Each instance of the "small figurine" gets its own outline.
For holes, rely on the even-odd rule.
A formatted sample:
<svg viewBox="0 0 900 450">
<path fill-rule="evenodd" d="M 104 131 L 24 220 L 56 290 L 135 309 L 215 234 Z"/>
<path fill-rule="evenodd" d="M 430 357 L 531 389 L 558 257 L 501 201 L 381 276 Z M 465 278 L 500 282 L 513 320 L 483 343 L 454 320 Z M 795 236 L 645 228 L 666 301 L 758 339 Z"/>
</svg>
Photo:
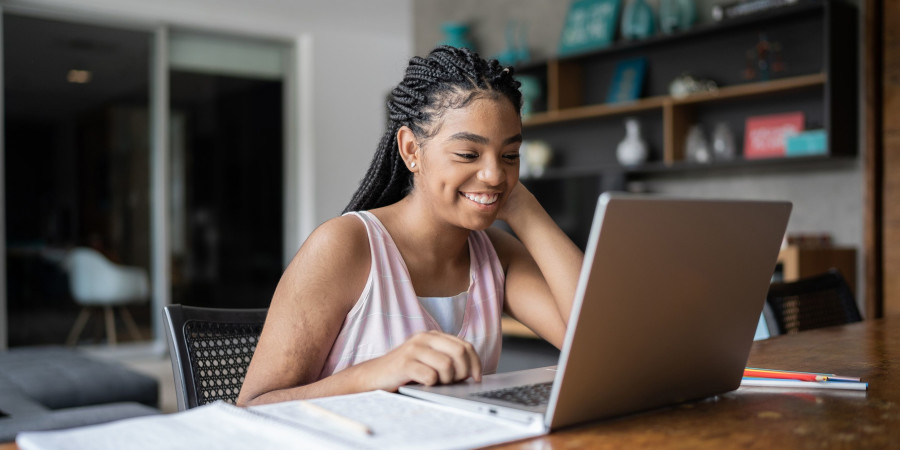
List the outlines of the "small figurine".
<svg viewBox="0 0 900 450">
<path fill-rule="evenodd" d="M 625 138 L 618 144 L 617 151 L 617 160 L 624 166 L 632 166 L 641 164 L 645 162 L 648 156 L 647 145 L 640 133 L 640 122 L 634 118 L 629 118 L 625 120 L 626 132 Z"/>
</svg>

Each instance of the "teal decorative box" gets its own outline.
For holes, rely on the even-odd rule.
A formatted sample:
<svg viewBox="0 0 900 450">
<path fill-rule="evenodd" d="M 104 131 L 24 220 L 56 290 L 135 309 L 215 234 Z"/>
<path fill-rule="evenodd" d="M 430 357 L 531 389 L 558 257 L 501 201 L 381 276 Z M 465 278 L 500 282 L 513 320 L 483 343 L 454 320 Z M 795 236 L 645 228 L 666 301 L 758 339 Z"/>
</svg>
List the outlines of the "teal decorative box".
<svg viewBox="0 0 900 450">
<path fill-rule="evenodd" d="M 827 132 L 824 130 L 808 130 L 786 137 L 785 144 L 786 156 L 800 156 L 823 155 L 827 153 Z"/>
</svg>

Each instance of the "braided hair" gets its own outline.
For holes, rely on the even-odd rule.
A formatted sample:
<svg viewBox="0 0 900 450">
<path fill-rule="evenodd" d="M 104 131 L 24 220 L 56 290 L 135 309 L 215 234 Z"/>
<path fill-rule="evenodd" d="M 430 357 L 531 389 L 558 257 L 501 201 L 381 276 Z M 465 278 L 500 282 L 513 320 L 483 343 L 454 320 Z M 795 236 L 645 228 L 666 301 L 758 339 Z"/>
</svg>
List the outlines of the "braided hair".
<svg viewBox="0 0 900 450">
<path fill-rule="evenodd" d="M 393 89 L 387 104 L 389 112 L 389 124 L 379 143 L 373 159 L 367 172 L 344 212 L 373 209 L 395 203 L 405 197 L 412 188 L 412 175 L 400 155 L 396 136 L 400 128 L 405 126 L 411 129 L 418 141 L 426 140 L 436 135 L 440 127 L 439 120 L 447 110 L 465 107 L 473 100 L 486 97 L 497 98 L 500 94 L 511 101 L 516 111 L 520 111 L 522 101 L 519 89 L 520 83 L 514 79 L 512 67 L 503 68 L 496 60 L 487 61 L 469 49 L 446 46 L 438 46 L 425 58 L 413 57 L 409 62 L 403 81 Z"/>
</svg>

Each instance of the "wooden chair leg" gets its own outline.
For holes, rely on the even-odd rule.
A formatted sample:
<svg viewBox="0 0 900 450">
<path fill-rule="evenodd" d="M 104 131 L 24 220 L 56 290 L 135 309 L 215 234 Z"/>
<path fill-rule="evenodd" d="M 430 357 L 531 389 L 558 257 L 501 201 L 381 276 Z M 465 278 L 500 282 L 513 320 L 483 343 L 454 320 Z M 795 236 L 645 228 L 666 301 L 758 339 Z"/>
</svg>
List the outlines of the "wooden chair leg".
<svg viewBox="0 0 900 450">
<path fill-rule="evenodd" d="M 120 308 L 122 315 L 123 319 L 126 324 L 133 339 L 137 341 L 141 341 L 141 336 L 137 325 L 129 311 L 126 305 Z"/>
<path fill-rule="evenodd" d="M 90 315 L 90 309 L 87 307 L 83 307 L 80 312 L 68 336 L 66 341 L 66 345 L 71 347 L 76 345 L 78 337 L 80 337 L 83 330 Z"/>
<path fill-rule="evenodd" d="M 116 346 L 116 333 L 114 315 L 113 310 L 111 306 L 104 306 L 105 318 L 105 324 L 107 336 L 107 341 L 109 346 Z"/>
</svg>

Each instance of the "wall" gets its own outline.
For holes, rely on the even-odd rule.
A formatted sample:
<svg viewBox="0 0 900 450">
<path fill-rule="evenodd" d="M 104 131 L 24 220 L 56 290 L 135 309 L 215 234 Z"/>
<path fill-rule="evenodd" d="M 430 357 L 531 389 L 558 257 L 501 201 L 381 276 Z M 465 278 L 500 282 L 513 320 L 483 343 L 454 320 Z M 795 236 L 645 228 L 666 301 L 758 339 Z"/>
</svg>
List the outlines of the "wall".
<svg viewBox="0 0 900 450">
<path fill-rule="evenodd" d="M 725 197 L 767 199 L 787 199 L 795 204 L 788 228 L 789 232 L 826 232 L 831 234 L 837 244 L 856 247 L 858 254 L 857 276 L 859 281 L 858 300 L 864 299 L 863 240 L 863 171 L 860 157 L 856 162 L 820 168 L 797 170 L 779 170 L 690 175 L 664 176 L 646 180 L 643 187 L 654 192 L 695 197 Z M 513 20 L 526 23 L 530 51 L 535 59 L 546 59 L 555 56 L 570 1 L 549 2 L 537 0 L 464 0 L 452 2 L 437 0 L 416 0 L 413 4 L 413 29 L 416 54 L 424 54 L 444 38 L 440 26 L 444 21 L 462 21 L 472 24 L 471 37 L 483 56 L 496 55 L 505 48 L 504 30 L 508 21 Z M 714 0 L 697 0 L 698 23 L 711 22 L 710 8 L 721 1 Z M 659 0 L 647 0 L 656 9 Z M 609 151 L 614 151 L 616 143 L 609 143 Z M 859 153 L 865 147 L 859 145 Z"/>
</svg>

